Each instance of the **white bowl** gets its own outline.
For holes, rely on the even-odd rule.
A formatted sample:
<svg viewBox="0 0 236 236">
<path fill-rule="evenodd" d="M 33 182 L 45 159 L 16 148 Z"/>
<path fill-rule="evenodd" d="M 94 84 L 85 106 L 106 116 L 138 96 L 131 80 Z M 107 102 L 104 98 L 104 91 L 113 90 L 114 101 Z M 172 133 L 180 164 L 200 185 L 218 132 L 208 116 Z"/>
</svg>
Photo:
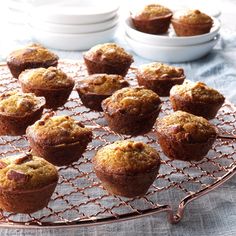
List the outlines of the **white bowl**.
<svg viewBox="0 0 236 236">
<path fill-rule="evenodd" d="M 65 34 L 53 33 L 45 31 L 35 28 L 31 28 L 31 31 L 35 40 L 40 43 L 46 47 L 62 50 L 86 50 L 97 44 L 107 42 L 113 39 L 115 33 L 117 28 L 117 25 L 107 30 L 92 33 L 80 34 Z"/>
<path fill-rule="evenodd" d="M 106 21 L 100 23 L 90 24 L 80 24 L 76 25 L 64 24 L 60 24 L 50 23 L 42 21 L 32 18 L 30 21 L 30 26 L 33 28 L 37 28 L 46 31 L 54 33 L 70 34 L 87 33 L 95 32 L 99 31 L 103 31 L 107 29 L 111 28 L 117 24 L 119 18 L 117 14 L 116 16 Z"/>
<path fill-rule="evenodd" d="M 175 62 L 175 63 L 192 61 L 202 57 L 209 53 L 216 44 L 220 36 L 218 33 L 212 40 L 204 43 L 188 46 L 154 46 L 149 44 L 145 44 L 132 39 L 127 35 L 125 37 L 126 40 L 131 49 L 138 55 L 146 59 L 151 60 L 165 62 Z"/>
<path fill-rule="evenodd" d="M 157 35 L 144 33 L 137 30 L 135 28 L 130 17 L 128 17 L 125 22 L 125 28 L 127 35 L 131 38 L 143 43 L 159 46 L 176 46 L 191 45 L 203 43 L 209 41 L 215 37 L 216 36 L 220 29 L 220 22 L 217 18 L 213 18 L 214 22 L 214 24 L 210 32 L 206 34 L 200 35 L 195 36 L 183 37 L 176 36 L 176 35 L 173 28 L 171 26 L 167 34 L 161 35 Z"/>
<path fill-rule="evenodd" d="M 116 15 L 119 8 L 119 6 L 113 2 L 109 1 L 85 0 L 80 0 L 78 1 L 64 1 L 63 4 L 46 4 L 37 6 L 32 9 L 30 13 L 30 16 L 35 19 L 42 20 L 46 22 L 61 24 L 88 24 L 102 22 L 112 18 Z"/>
</svg>

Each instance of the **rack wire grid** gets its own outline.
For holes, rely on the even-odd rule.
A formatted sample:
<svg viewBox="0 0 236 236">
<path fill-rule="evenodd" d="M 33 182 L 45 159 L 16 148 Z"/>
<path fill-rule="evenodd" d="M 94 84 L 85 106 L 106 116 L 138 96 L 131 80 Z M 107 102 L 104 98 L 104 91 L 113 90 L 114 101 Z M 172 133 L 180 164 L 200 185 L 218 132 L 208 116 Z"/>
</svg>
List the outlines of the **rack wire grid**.
<svg viewBox="0 0 236 236">
<path fill-rule="evenodd" d="M 218 113 L 217 117 L 212 121 L 223 133 L 223 137 L 217 139 L 212 148 L 204 159 L 199 162 L 186 162 L 168 159 L 163 153 L 155 138 L 155 128 L 147 134 L 141 136 L 133 137 L 118 134 L 110 130 L 105 120 L 102 112 L 95 112 L 83 106 L 76 91 L 73 91 L 67 103 L 55 111 L 56 115 L 64 114 L 69 115 L 82 122 L 93 129 L 93 140 L 80 160 L 70 165 L 58 168 L 60 177 L 55 191 L 47 207 L 39 211 L 32 214 L 17 214 L 0 211 L 0 227 L 32 228 L 45 227 L 63 227 L 92 226 L 98 224 L 102 224 L 137 218 L 161 212 L 167 212 L 168 218 L 171 223 L 176 223 L 180 221 L 184 214 L 184 209 L 188 203 L 214 189 L 223 183 L 235 174 L 236 170 L 236 145 L 235 141 L 236 127 L 236 109 L 233 104 L 226 101 Z M 128 139 L 128 138 L 145 142 L 149 144 L 158 150 L 162 159 L 162 163 L 159 174 L 147 193 L 144 197 L 139 197 L 130 199 L 111 195 L 102 187 L 93 170 L 91 160 L 95 153 L 98 149 L 117 140 Z M 28 142 L 25 136 L 0 136 L 0 158 L 15 154 L 29 150 Z M 76 81 L 80 80 L 87 75 L 84 63 L 80 61 L 74 61 L 64 60 L 59 62 L 58 66 Z M 11 75 L 5 63 L 0 64 L 0 92 L 8 91 L 14 89 L 20 88 L 18 82 Z M 162 110 L 159 116 L 162 117 L 172 112 L 171 106 L 168 98 L 163 98 Z M 135 68 L 131 68 L 126 78 L 132 85 L 136 84 L 134 72 Z M 50 112 L 50 110 L 45 110 L 44 113 Z"/>
</svg>

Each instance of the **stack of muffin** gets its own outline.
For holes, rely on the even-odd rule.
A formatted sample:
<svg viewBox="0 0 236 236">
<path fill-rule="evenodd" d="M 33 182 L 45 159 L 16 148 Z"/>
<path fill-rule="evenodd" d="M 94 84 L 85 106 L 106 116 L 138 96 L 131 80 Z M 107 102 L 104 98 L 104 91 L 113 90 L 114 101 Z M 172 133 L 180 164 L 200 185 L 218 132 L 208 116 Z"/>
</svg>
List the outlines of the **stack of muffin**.
<svg viewBox="0 0 236 236">
<path fill-rule="evenodd" d="M 135 70 L 138 86 L 131 87 L 125 77 L 133 61 L 133 57 L 122 48 L 114 43 L 96 45 L 84 54 L 84 61 L 89 75 L 77 83 L 75 87 L 84 106 L 98 112 L 103 112 L 109 129 L 115 133 L 134 136 L 145 134 L 153 130 L 157 133 L 157 140 L 168 158 L 186 161 L 200 161 L 211 148 L 217 136 L 216 128 L 207 119 L 213 119 L 224 102 L 224 97 L 217 91 L 200 82 L 195 83 L 185 80 L 184 69 L 157 62 L 143 65 Z M 82 157 L 88 145 L 92 140 L 92 130 L 69 116 L 55 116 L 50 111 L 40 119 L 44 108 L 56 109 L 66 103 L 75 84 L 74 80 L 57 68 L 58 60 L 57 56 L 42 46 L 33 44 L 10 54 L 7 61 L 8 66 L 13 76 L 17 78 L 22 90 L 6 92 L 0 96 L 0 135 L 21 135 L 26 134 L 32 153 L 25 153 L 12 157 L 5 157 L 0 160 L 0 207 L 5 210 L 18 213 L 31 213 L 46 206 L 56 186 L 58 179 L 58 172 L 55 166 L 69 165 Z M 132 197 L 143 196 L 157 177 L 161 162 L 158 150 L 143 142 L 128 139 L 118 141 L 103 147 L 96 152 L 92 161 L 96 175 L 105 189 L 111 193 L 126 197 Z M 169 95 L 174 113 L 161 119 L 157 118 L 161 109 L 161 98 Z"/>
</svg>

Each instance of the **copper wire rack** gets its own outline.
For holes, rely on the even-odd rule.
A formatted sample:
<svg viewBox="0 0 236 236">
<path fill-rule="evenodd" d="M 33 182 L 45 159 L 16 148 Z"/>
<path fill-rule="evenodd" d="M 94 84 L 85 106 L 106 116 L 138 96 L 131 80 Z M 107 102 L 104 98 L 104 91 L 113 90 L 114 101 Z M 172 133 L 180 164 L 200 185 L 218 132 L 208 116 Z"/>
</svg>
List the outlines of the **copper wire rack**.
<svg viewBox="0 0 236 236">
<path fill-rule="evenodd" d="M 199 162 L 186 162 L 174 160 L 169 160 L 162 152 L 159 145 L 156 141 L 155 132 L 154 128 L 151 132 L 142 136 L 132 137 L 118 134 L 111 131 L 107 125 L 102 112 L 95 112 L 90 110 L 83 106 L 75 90 L 73 91 L 67 103 L 62 107 L 55 111 L 55 115 L 65 114 L 69 115 L 82 122 L 93 129 L 93 140 L 89 145 L 83 156 L 79 161 L 67 166 L 60 167 L 59 172 L 60 176 L 58 185 L 47 207 L 33 214 L 16 214 L 0 211 L 0 226 L 5 227 L 31 228 L 44 227 L 58 227 L 89 226 L 114 222 L 131 219 L 158 213 L 159 212 L 166 212 L 171 223 L 177 223 L 182 219 L 186 205 L 193 200 L 205 194 L 219 186 L 234 175 L 236 171 L 236 107 L 227 101 L 220 110 L 216 118 L 210 122 L 215 124 L 221 132 L 221 134 L 206 157 Z M 91 159 L 96 151 L 100 148 L 115 141 L 128 138 L 145 142 L 156 148 L 159 152 L 162 160 L 160 171 L 155 181 L 145 196 L 131 199 L 111 195 L 104 190 L 96 176 L 93 170 Z M 30 150 L 25 136 L 17 136 L 13 137 L 3 136 L 0 139 L 0 158 Z M 86 72 L 83 62 L 67 61 L 64 60 L 59 63 L 60 68 L 77 81 L 86 76 Z M 0 64 L 0 92 L 11 90 L 20 87 L 16 79 L 12 78 L 6 64 Z M 163 103 L 160 117 L 168 114 L 172 112 L 169 100 L 166 98 L 162 98 Z M 128 72 L 127 79 L 132 85 L 136 84 L 134 76 L 134 68 Z M 45 110 L 45 113 L 50 112 L 50 110 Z"/>
</svg>

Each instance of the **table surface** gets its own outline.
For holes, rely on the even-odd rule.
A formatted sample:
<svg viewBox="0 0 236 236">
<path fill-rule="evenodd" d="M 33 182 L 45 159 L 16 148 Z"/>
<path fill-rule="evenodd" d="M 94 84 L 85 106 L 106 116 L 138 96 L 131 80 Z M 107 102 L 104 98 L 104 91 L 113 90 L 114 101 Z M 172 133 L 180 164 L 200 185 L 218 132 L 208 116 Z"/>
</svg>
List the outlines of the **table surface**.
<svg viewBox="0 0 236 236">
<path fill-rule="evenodd" d="M 29 229 L 0 229 L 0 235 L 57 235 L 87 235 L 91 236 L 104 235 L 117 235 L 121 236 L 130 235 L 166 235 L 174 235 L 178 236 L 189 235 L 193 236 L 197 235 L 206 236 L 211 235 L 232 236 L 236 235 L 236 180 L 235 176 L 233 178 L 217 189 L 195 201 L 194 201 L 187 206 L 183 220 L 179 223 L 175 225 L 169 224 L 165 213 L 129 221 L 100 226 L 86 227 L 81 227 L 69 229 L 39 229 L 35 230 Z M 215 49 L 208 55 L 203 58 L 193 62 L 178 64 L 174 64 L 184 68 L 187 78 L 194 81 L 204 81 L 209 85 L 217 89 L 225 95 L 227 99 L 236 104 L 236 25 L 235 18 L 236 0 L 217 0 L 219 1 L 208 0 L 209 6 L 215 6 L 220 9 L 222 13 L 220 17 L 222 23 L 221 38 Z M 62 58 L 66 58 L 79 60 L 82 59 L 82 52 L 77 52 L 54 51 Z M 131 52 L 123 39 L 123 33 L 120 29 L 114 41 L 121 45 L 127 50 Z M 134 56 L 136 66 L 150 61 Z M 4 58 L 6 51 L 3 50 L 3 45 L 0 39 L 0 59 Z M 16 41 L 12 41 L 12 45 L 17 44 L 22 44 L 26 41 L 20 40 Z"/>
</svg>

